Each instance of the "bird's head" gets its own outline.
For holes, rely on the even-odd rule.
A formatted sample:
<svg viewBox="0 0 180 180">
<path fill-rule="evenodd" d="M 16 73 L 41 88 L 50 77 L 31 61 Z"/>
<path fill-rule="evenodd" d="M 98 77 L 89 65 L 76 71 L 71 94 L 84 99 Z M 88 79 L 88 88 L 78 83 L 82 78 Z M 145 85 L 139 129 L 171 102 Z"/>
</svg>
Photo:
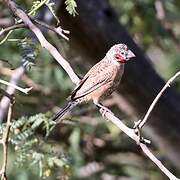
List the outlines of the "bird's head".
<svg viewBox="0 0 180 180">
<path fill-rule="evenodd" d="M 135 55 L 131 50 L 129 50 L 127 45 L 125 44 L 117 44 L 113 46 L 112 46 L 108 52 L 107 53 L 107 57 L 114 61 L 119 62 L 117 63 L 123 64 L 125 63 L 132 58 L 136 56 Z"/>
</svg>

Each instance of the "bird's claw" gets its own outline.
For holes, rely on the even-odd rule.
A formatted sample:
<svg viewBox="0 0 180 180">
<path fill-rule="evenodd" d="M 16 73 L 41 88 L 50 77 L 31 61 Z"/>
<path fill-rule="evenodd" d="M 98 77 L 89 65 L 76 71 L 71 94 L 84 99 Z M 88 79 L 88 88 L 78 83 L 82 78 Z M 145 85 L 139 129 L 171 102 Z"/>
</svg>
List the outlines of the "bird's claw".
<svg viewBox="0 0 180 180">
<path fill-rule="evenodd" d="M 145 144 L 149 144 L 152 142 L 149 140 L 144 138 L 142 135 L 141 127 L 139 127 L 139 126 L 141 122 L 141 120 L 137 120 L 139 121 L 135 121 L 134 124 L 133 128 L 135 133 L 138 137 L 137 145 L 138 144 L 139 145 L 141 143 Z"/>
<path fill-rule="evenodd" d="M 105 118 L 107 113 L 111 113 L 112 114 L 111 110 L 106 107 L 101 107 L 100 110 L 99 110 L 103 117 L 104 118 Z"/>
</svg>

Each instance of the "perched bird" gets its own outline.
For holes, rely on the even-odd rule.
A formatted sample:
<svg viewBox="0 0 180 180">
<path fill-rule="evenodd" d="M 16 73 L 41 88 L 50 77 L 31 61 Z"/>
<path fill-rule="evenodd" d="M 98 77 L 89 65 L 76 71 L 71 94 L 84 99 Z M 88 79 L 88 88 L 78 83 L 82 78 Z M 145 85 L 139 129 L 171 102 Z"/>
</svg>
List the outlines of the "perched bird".
<svg viewBox="0 0 180 180">
<path fill-rule="evenodd" d="M 75 88 L 71 94 L 70 99 L 66 106 L 56 114 L 52 119 L 58 123 L 59 123 L 62 117 L 65 113 L 69 111 L 78 104 L 84 102 L 86 102 L 92 100 L 94 104 L 102 110 L 107 111 L 109 110 L 100 103 L 100 99 L 109 95 L 117 88 L 119 84 L 124 71 L 124 64 L 130 59 L 136 56 L 134 54 L 131 50 L 128 49 L 127 45 L 123 44 L 117 44 L 110 48 L 110 49 L 106 54 L 106 56 L 99 62 L 92 67 L 82 79 L 78 85 Z"/>
</svg>

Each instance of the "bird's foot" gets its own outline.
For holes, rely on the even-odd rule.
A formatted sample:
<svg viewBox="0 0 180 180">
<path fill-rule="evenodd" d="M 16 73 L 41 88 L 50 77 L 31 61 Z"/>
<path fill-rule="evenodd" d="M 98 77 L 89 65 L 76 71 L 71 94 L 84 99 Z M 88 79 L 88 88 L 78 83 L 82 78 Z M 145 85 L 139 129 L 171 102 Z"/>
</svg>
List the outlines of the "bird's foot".
<svg viewBox="0 0 180 180">
<path fill-rule="evenodd" d="M 152 142 L 150 140 L 146 139 L 142 136 L 142 128 L 139 126 L 141 122 L 141 120 L 140 120 L 136 122 L 134 122 L 134 127 L 133 128 L 135 132 L 135 133 L 138 137 L 138 141 L 137 142 L 138 146 L 140 143 L 146 144 L 150 144 Z"/>
<path fill-rule="evenodd" d="M 110 109 L 109 109 L 106 107 L 101 107 L 100 110 L 99 110 L 103 117 L 104 118 L 105 118 L 107 113 L 109 113 L 113 114 Z"/>
<path fill-rule="evenodd" d="M 99 103 L 95 105 L 99 108 L 100 113 L 102 114 L 103 118 L 105 118 L 107 113 L 109 113 L 113 114 L 111 111 L 111 110 Z"/>
</svg>

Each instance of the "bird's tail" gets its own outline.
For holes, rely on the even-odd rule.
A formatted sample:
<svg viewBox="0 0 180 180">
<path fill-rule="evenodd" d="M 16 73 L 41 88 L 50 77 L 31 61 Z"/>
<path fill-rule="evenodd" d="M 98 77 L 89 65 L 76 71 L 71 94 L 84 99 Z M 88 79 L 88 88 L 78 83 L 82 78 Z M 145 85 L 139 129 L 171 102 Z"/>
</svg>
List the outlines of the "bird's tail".
<svg viewBox="0 0 180 180">
<path fill-rule="evenodd" d="M 69 101 L 66 106 L 63 107 L 58 113 L 53 116 L 52 120 L 56 122 L 57 123 L 58 123 L 62 120 L 61 119 L 67 112 L 72 110 L 78 103 L 77 101 Z"/>
</svg>

